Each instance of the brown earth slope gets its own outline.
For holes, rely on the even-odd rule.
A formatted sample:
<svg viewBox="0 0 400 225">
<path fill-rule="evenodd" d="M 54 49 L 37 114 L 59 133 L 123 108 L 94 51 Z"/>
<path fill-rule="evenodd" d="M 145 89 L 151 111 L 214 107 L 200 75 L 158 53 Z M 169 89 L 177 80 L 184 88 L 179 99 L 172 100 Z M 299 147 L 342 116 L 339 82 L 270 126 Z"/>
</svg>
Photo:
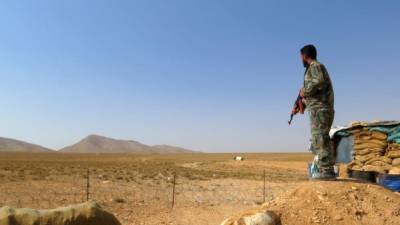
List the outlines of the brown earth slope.
<svg viewBox="0 0 400 225">
<path fill-rule="evenodd" d="M 156 145 L 151 147 L 153 150 L 159 153 L 169 154 L 176 153 L 182 154 L 191 153 L 195 153 L 194 151 L 187 149 L 179 147 L 168 145 Z"/>
<path fill-rule="evenodd" d="M 1 138 L 0 136 L 0 152 L 39 152 L 44 153 L 49 152 L 53 152 L 52 150 L 41 146 L 21 141 L 13 139 L 5 138 Z"/>
<path fill-rule="evenodd" d="M 79 142 L 73 145 L 64 148 L 58 151 L 64 153 L 108 153 L 112 154 L 121 153 L 149 154 L 177 153 L 193 153 L 193 151 L 173 146 L 165 145 L 149 146 L 136 141 L 130 140 L 119 140 L 98 135 L 90 135 Z"/>
<path fill-rule="evenodd" d="M 400 224 L 400 195 L 390 191 L 380 186 L 372 184 L 360 183 L 349 181 L 337 181 L 335 182 L 305 182 L 300 184 L 294 191 L 287 193 L 263 206 L 264 209 L 272 210 L 281 215 L 283 225 L 284 224 L 298 225 L 315 224 L 354 225 L 358 224 L 383 225 L 393 225 Z"/>
<path fill-rule="evenodd" d="M 90 135 L 77 143 L 59 150 L 59 152 L 68 153 L 152 153 L 152 149 L 148 146 L 136 141 L 120 140 L 110 138 L 97 135 Z"/>
</svg>

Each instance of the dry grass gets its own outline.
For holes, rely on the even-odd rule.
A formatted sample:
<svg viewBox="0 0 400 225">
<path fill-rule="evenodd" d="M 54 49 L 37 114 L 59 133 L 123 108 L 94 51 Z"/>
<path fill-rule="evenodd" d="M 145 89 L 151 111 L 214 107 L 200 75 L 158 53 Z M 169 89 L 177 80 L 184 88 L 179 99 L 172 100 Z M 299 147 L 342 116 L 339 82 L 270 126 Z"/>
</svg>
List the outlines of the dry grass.
<svg viewBox="0 0 400 225">
<path fill-rule="evenodd" d="M 310 154 L 242 154 L 246 160 L 242 162 L 233 161 L 234 154 L 198 154 L 166 155 L 88 155 L 66 154 L 20 154 L 0 153 L 0 205 L 9 205 L 19 207 L 52 208 L 57 206 L 81 202 L 86 200 L 86 170 L 90 168 L 90 197 L 101 202 L 120 218 L 124 225 L 133 224 L 193 224 L 204 225 L 217 223 L 234 210 L 241 210 L 261 203 L 263 199 L 263 172 L 265 169 L 267 184 L 267 200 L 273 198 L 280 193 L 295 186 L 297 181 L 306 180 L 306 162 L 312 158 Z M 177 174 L 176 199 L 176 207 L 171 211 L 171 204 L 172 176 L 175 172 Z M 202 215 L 208 219 L 201 220 Z"/>
<path fill-rule="evenodd" d="M 62 177 L 68 177 L 72 175 L 84 176 L 87 168 L 90 168 L 92 172 L 99 174 L 110 180 L 117 180 L 134 181 L 146 179 L 152 179 L 161 174 L 165 176 L 169 176 L 174 173 L 178 173 L 181 176 L 192 180 L 201 179 L 228 178 L 261 179 L 262 171 L 266 170 L 267 174 L 271 181 L 289 181 L 301 179 L 305 173 L 299 172 L 298 168 L 279 168 L 279 162 L 304 162 L 311 159 L 310 154 L 243 154 L 246 160 L 243 162 L 238 162 L 232 161 L 234 154 L 193 154 L 171 155 L 90 155 L 68 154 L 24 154 L 18 153 L 14 154 L 4 153 L 0 153 L 0 181 L 37 180 L 56 180 Z M 191 163 L 196 166 L 188 166 Z"/>
</svg>

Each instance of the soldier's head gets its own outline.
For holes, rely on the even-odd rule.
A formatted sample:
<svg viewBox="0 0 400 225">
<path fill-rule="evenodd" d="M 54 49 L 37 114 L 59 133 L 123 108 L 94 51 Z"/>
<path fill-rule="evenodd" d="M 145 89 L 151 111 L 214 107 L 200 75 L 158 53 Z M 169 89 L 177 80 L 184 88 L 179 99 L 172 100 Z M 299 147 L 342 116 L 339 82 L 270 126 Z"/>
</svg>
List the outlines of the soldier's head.
<svg viewBox="0 0 400 225">
<path fill-rule="evenodd" d="M 314 45 L 309 44 L 300 49 L 301 57 L 304 67 L 307 67 L 311 61 L 316 59 L 317 57 L 317 51 Z"/>
</svg>

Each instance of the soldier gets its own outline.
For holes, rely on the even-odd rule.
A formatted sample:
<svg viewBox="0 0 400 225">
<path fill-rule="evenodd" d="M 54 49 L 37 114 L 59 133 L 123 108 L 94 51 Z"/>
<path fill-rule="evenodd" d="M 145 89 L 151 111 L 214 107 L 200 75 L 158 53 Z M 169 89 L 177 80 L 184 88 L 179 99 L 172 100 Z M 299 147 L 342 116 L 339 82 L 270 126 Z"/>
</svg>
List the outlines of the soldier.
<svg viewBox="0 0 400 225">
<path fill-rule="evenodd" d="M 317 160 L 318 174 L 313 174 L 312 179 L 318 179 L 327 180 L 335 179 L 334 166 L 335 161 L 333 147 L 329 136 L 329 132 L 334 119 L 334 94 L 331 79 L 324 65 L 317 61 L 317 49 L 312 45 L 305 45 L 300 51 L 304 67 L 306 68 L 304 78 L 304 85 L 299 95 L 304 98 L 304 102 L 309 112 L 310 118 L 312 141 L 310 150 L 317 156 Z"/>
</svg>

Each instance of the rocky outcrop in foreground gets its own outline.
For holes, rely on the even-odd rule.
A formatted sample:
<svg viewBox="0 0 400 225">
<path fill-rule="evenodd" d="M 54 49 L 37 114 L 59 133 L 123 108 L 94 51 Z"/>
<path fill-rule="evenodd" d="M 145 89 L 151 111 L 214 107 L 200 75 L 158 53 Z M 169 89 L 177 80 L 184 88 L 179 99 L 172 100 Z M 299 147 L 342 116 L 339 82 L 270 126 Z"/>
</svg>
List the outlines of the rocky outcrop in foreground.
<svg viewBox="0 0 400 225">
<path fill-rule="evenodd" d="M 20 209 L 5 207 L 0 208 L 0 225 L 121 225 L 114 215 L 106 211 L 98 204 L 94 202 L 87 202 L 87 203 L 49 210 Z"/>
<path fill-rule="evenodd" d="M 271 211 L 257 210 L 253 210 L 255 211 L 249 211 L 245 213 L 244 213 L 237 218 L 231 218 L 224 221 L 221 225 L 281 225 L 281 222 L 279 216 L 275 213 Z"/>
</svg>

